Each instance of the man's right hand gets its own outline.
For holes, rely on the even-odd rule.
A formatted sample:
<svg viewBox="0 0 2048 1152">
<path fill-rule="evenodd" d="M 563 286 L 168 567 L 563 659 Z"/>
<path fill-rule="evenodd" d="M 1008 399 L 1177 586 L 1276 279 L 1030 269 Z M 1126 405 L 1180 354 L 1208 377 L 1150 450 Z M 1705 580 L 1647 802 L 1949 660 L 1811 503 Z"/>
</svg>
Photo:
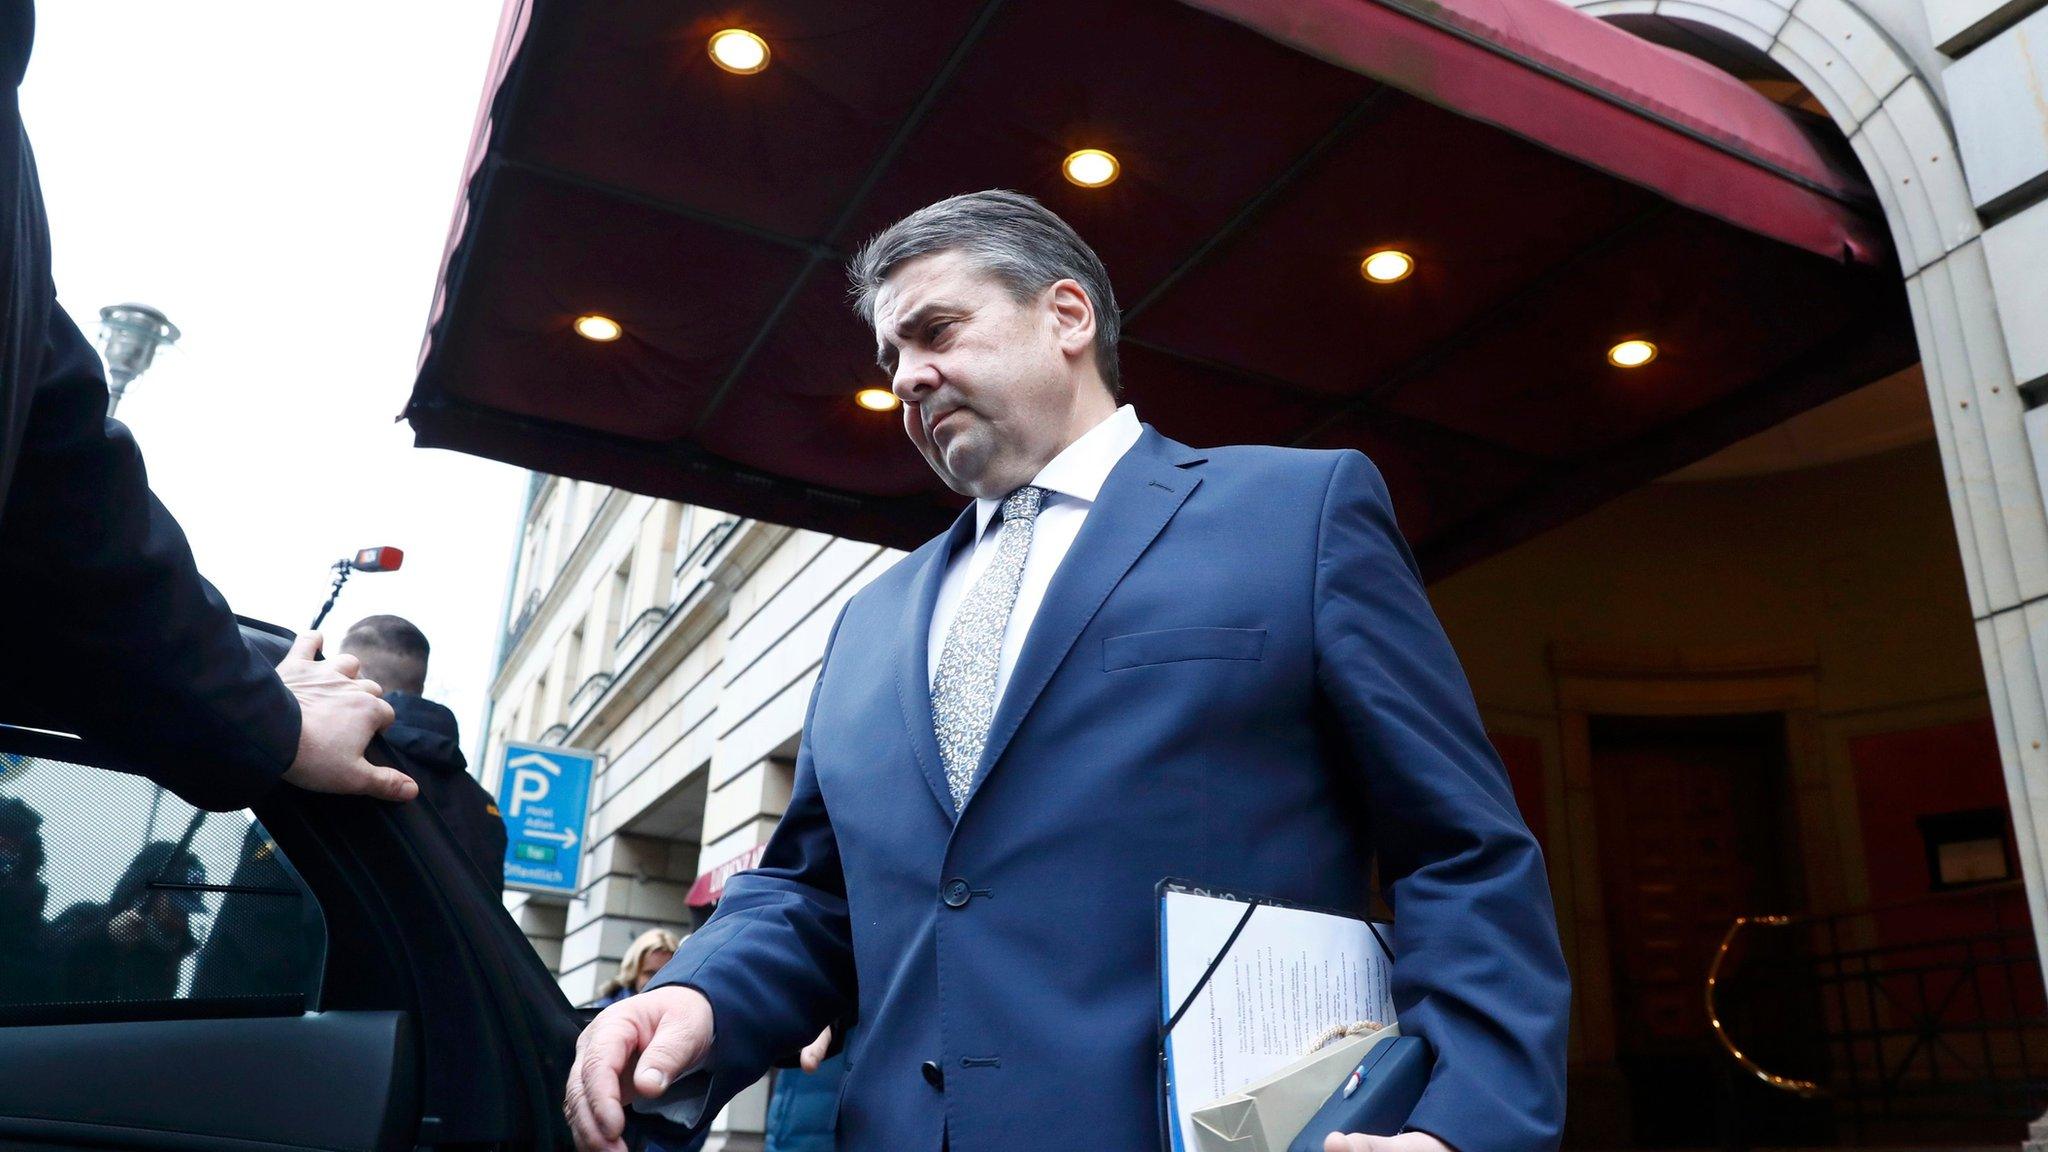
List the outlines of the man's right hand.
<svg viewBox="0 0 2048 1152">
<path fill-rule="evenodd" d="M 661 1095 L 679 1074 L 701 1063 L 708 1054 L 714 1032 L 711 1003 L 697 990 L 671 984 L 629 997 L 603 1010 L 581 1033 L 565 1093 L 564 1109 L 579 1152 L 627 1152 L 623 1139 L 627 1090 L 643 1100 Z"/>
<path fill-rule="evenodd" d="M 402 771 L 370 764 L 363 756 L 370 740 L 394 720 L 393 709 L 381 699 L 382 689 L 375 682 L 359 678 L 360 662 L 345 654 L 325 662 L 315 661 L 322 642 L 318 632 L 301 633 L 275 671 L 300 703 L 301 727 L 296 757 L 284 776 L 285 781 L 312 791 L 369 796 L 392 801 L 409 801 L 418 794 L 418 785 Z"/>
</svg>

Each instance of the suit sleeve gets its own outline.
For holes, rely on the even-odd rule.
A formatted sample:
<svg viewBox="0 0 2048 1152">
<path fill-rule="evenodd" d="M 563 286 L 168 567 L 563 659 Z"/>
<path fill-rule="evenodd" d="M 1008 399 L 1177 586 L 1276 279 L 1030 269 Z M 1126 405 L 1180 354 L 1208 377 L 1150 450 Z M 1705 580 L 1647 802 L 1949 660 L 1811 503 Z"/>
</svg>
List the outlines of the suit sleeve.
<svg viewBox="0 0 2048 1152">
<path fill-rule="evenodd" d="M 106 387 L 96 352 L 61 310 L 51 308 L 47 339 L 6 506 L 0 510 L 0 630 L 11 654 L 0 674 L 0 698 L 31 710 L 42 724 L 85 734 L 130 756 L 159 782 L 196 806 L 217 810 L 245 807 L 273 787 L 296 755 L 300 720 L 298 704 L 267 661 L 247 648 L 224 598 L 199 574 L 181 528 L 149 489 L 140 452 L 127 428 L 106 416 Z"/>
<path fill-rule="evenodd" d="M 1383 888 L 1394 912 L 1393 994 L 1403 1032 L 1427 1038 L 1436 1054 L 1432 1080 L 1408 1123 L 1464 1152 L 1533 1152 L 1557 1147 L 1562 1132 L 1569 990 L 1541 851 L 1514 804 L 1506 773 L 1488 739 L 1462 669 L 1426 597 L 1418 568 L 1397 526 L 1383 479 L 1364 455 L 1349 451 L 1338 456 L 1325 493 L 1316 564 L 1315 631 L 1318 683 L 1369 793 L 1371 829 Z"/>
<path fill-rule="evenodd" d="M 708 1130 L 710 1120 L 730 1099 L 810 1041 L 853 1005 L 856 986 L 846 894 L 836 837 L 817 782 L 811 750 L 812 722 L 839 626 L 836 622 L 806 714 L 796 765 L 792 797 L 756 868 L 736 875 L 727 884 L 715 915 L 688 939 L 647 988 L 678 984 L 699 990 L 712 1004 L 714 1036 L 708 1061 L 679 1079 L 664 1099 L 663 1115 L 686 1128 L 694 1148 Z"/>
</svg>

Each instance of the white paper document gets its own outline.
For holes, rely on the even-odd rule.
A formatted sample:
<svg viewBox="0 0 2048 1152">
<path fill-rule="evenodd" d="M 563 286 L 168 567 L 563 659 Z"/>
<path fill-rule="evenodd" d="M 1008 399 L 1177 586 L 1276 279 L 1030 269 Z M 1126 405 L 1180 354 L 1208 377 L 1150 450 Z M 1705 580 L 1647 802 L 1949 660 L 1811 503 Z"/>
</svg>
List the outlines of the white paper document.
<svg viewBox="0 0 2048 1152">
<path fill-rule="evenodd" d="M 1195 1109 L 1242 1090 L 1301 1058 L 1326 1029 L 1366 1021 L 1394 1024 L 1387 951 L 1369 922 L 1340 915 L 1291 908 L 1169 885 L 1162 889 L 1161 936 L 1162 1025 L 1186 1003 L 1186 1011 L 1166 1036 L 1167 1115 L 1174 1152 L 1193 1152 L 1190 1117 Z"/>
</svg>

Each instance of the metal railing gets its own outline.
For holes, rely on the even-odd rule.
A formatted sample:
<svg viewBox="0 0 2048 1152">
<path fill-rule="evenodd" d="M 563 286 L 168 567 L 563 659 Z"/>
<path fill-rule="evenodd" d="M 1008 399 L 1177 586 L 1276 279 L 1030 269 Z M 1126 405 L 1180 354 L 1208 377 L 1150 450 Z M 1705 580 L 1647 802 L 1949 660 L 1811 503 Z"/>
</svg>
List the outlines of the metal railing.
<svg viewBox="0 0 2048 1152">
<path fill-rule="evenodd" d="M 572 719 L 569 723 L 573 726 L 604 693 L 614 681 L 614 674 L 608 671 L 598 671 L 587 677 L 571 696 L 567 711 Z"/>
<path fill-rule="evenodd" d="M 545 588 L 537 587 L 530 591 L 506 631 L 503 647 L 507 651 L 517 643 L 533 620 L 544 597 Z"/>
<path fill-rule="evenodd" d="M 671 587 L 671 604 L 682 604 L 704 578 L 705 570 L 719 550 L 732 536 L 742 522 L 740 517 L 726 516 L 714 524 L 689 550 L 676 564 Z"/>
<path fill-rule="evenodd" d="M 642 609 L 612 643 L 615 656 L 624 655 L 618 662 L 622 665 L 630 662 L 631 656 L 659 626 L 666 617 L 672 605 L 666 602 Z"/>
<path fill-rule="evenodd" d="M 1949 1130 L 2037 1118 L 2048 1105 L 2048 1002 L 2022 884 L 2012 881 L 1828 915 L 1739 917 L 1727 930 L 1709 965 L 1704 992 L 1709 1025 L 1725 1053 L 1745 1074 L 1777 1091 L 1831 1101 L 1836 1124 L 1851 1127 L 1859 1137 L 1897 1133 L 1899 1124 L 1935 1124 Z"/>
</svg>

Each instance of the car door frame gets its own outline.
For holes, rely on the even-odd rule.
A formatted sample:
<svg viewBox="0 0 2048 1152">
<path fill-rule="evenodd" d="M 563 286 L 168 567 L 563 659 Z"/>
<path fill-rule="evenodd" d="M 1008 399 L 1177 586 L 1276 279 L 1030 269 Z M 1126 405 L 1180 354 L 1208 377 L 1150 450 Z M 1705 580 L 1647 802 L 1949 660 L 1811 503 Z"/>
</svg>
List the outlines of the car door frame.
<svg viewBox="0 0 2048 1152">
<path fill-rule="evenodd" d="M 414 1114 L 389 1135 L 392 1147 L 462 1143 L 515 1148 L 569 1147 L 559 1102 L 583 1016 L 572 1007 L 496 893 L 486 890 L 439 817 L 426 805 L 323 795 L 280 784 L 251 808 L 314 896 L 327 927 L 321 980 L 304 1008 L 309 1013 L 402 1014 L 411 1058 L 398 1060 L 417 1083 L 398 1086 Z M 6 1011 L 10 1022 L 44 1026 L 132 1027 L 137 1041 L 162 1042 L 161 1021 L 290 1015 L 296 1008 L 272 996 L 252 1005 L 186 1000 L 85 1009 L 61 1005 L 30 1013 Z M 19 729 L 0 731 L 0 750 L 147 776 L 147 765 L 86 740 Z M 283 658 L 290 632 L 244 619 L 244 639 L 274 660 Z M 149 1053 L 175 1074 L 176 1052 Z M 390 763 L 380 740 L 372 743 L 370 759 Z"/>
</svg>

